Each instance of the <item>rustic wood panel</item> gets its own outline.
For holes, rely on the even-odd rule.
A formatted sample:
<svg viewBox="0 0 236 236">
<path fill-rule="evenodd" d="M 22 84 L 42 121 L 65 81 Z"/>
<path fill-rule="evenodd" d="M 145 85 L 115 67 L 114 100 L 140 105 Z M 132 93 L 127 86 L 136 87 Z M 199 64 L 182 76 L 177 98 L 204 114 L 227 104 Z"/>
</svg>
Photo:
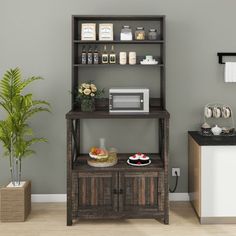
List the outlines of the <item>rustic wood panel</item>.
<svg viewBox="0 0 236 236">
<path fill-rule="evenodd" d="M 188 172 L 189 181 L 188 188 L 190 195 L 190 200 L 197 213 L 200 218 L 201 216 L 201 149 L 199 145 L 195 142 L 193 138 L 189 135 L 188 138 L 188 168 L 189 174 Z"/>
<path fill-rule="evenodd" d="M 99 172 L 97 173 L 76 173 L 76 171 L 73 175 L 73 188 L 72 192 L 73 210 L 73 218 L 78 216 L 81 212 L 85 217 L 86 213 L 91 216 L 91 211 L 94 211 L 96 215 L 103 215 L 107 211 L 112 211 L 117 212 L 118 203 L 117 196 L 114 191 L 118 189 L 117 173 L 108 172 L 104 173 Z"/>
<path fill-rule="evenodd" d="M 119 186 L 121 194 L 119 196 L 120 202 L 119 200 L 119 211 L 140 211 L 151 210 L 156 211 L 159 209 L 158 204 L 158 193 L 159 189 L 158 184 L 159 174 L 156 172 L 125 172 L 119 174 Z M 161 189 L 163 193 L 164 189 Z M 162 201 L 163 203 L 163 198 Z M 163 211 L 163 206 L 162 209 Z M 162 187 L 163 188 L 163 184 Z"/>
</svg>

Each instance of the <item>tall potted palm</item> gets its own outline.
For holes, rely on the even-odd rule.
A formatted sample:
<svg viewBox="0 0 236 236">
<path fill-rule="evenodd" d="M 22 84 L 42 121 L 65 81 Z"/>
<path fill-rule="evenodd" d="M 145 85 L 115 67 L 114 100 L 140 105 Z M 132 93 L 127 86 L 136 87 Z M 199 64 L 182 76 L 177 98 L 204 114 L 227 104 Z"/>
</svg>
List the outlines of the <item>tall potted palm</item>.
<svg viewBox="0 0 236 236">
<path fill-rule="evenodd" d="M 15 189 L 19 189 L 26 186 L 30 187 L 30 183 L 21 182 L 22 163 L 22 159 L 27 156 L 34 154 L 36 152 L 31 149 L 32 144 L 39 142 L 46 142 L 46 138 L 40 138 L 34 137 L 34 134 L 28 123 L 31 117 L 40 112 L 44 111 L 49 112 L 50 110 L 50 104 L 43 100 L 34 100 L 32 93 L 24 93 L 25 88 L 33 82 L 42 79 L 41 77 L 32 77 L 24 80 L 22 78 L 20 68 L 12 69 L 6 71 L 0 83 L 0 104 L 1 114 L 5 112 L 5 118 L 0 121 L 0 142 L 2 143 L 4 150 L 4 155 L 8 157 L 9 161 L 11 178 L 11 186 Z M 10 206 L 6 207 L 7 203 L 2 201 L 8 199 L 2 195 L 9 194 L 9 188 L 1 188 L 1 221 L 12 221 L 8 213 L 4 212 L 4 205 L 6 211 Z M 24 220 L 27 216 L 22 217 L 18 218 Z M 28 189 L 22 192 L 30 192 Z M 23 195 L 24 200 L 27 198 Z"/>
</svg>

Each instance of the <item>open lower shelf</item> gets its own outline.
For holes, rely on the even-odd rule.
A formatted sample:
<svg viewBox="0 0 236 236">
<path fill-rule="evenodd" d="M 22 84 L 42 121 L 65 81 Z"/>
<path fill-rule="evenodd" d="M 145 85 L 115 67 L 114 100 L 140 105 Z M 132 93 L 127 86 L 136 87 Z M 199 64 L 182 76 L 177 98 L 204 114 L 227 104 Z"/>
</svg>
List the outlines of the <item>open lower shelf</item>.
<svg viewBox="0 0 236 236">
<path fill-rule="evenodd" d="M 110 113 L 110 112 L 106 110 L 107 111 L 102 110 L 102 111 L 97 110 L 93 112 L 84 112 L 77 110 L 72 110 L 66 114 L 66 118 L 69 119 L 105 119 L 103 118 L 113 119 L 124 118 L 124 119 L 128 118 L 139 119 L 145 119 L 160 118 L 164 119 L 165 118 L 169 118 L 170 115 L 169 114 L 166 110 L 162 110 L 157 108 L 151 108 L 149 113 Z"/>
<path fill-rule="evenodd" d="M 91 171 L 110 171 L 114 170 L 119 171 L 155 171 L 159 170 L 160 171 L 164 170 L 164 165 L 162 160 L 161 159 L 159 154 L 147 153 L 145 155 L 149 156 L 152 162 L 151 164 L 147 166 L 137 167 L 131 166 L 127 164 L 127 160 L 129 156 L 133 155 L 135 153 L 127 153 L 125 154 L 118 154 L 118 162 L 115 166 L 109 167 L 92 167 L 87 164 L 87 160 L 90 156 L 87 154 L 80 154 L 77 158 L 76 162 L 73 165 L 73 171 L 78 171 L 82 172 L 82 171 L 86 172 Z"/>
</svg>

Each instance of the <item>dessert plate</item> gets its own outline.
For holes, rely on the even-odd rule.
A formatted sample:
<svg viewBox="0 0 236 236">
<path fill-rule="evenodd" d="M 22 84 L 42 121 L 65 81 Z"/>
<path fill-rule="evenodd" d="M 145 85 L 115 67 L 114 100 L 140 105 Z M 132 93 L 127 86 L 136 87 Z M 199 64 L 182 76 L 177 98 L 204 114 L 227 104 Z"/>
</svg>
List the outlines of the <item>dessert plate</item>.
<svg viewBox="0 0 236 236">
<path fill-rule="evenodd" d="M 129 160 L 127 160 L 127 164 L 131 165 L 132 166 L 140 167 L 149 165 L 150 163 L 151 165 L 151 160 L 148 161 L 150 162 L 143 164 L 134 164 L 129 162 Z"/>
<path fill-rule="evenodd" d="M 158 61 L 150 61 L 152 62 L 148 61 L 150 62 L 145 61 L 141 61 L 140 64 L 143 65 L 154 65 L 158 64 Z"/>
</svg>

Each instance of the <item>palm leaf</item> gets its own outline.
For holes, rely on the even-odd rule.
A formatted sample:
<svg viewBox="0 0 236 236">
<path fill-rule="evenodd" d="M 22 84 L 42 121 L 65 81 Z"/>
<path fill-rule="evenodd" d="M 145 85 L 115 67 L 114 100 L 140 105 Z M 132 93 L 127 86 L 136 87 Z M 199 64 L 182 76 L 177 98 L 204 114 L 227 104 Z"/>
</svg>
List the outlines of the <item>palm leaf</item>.
<svg viewBox="0 0 236 236">
<path fill-rule="evenodd" d="M 43 78 L 39 76 L 38 77 L 34 76 L 32 77 L 31 77 L 23 81 L 22 85 L 22 89 L 23 89 L 34 81 L 39 80 L 43 80 Z"/>
<path fill-rule="evenodd" d="M 32 144 L 40 142 L 46 142 L 47 140 L 43 138 L 35 138 L 32 130 L 27 123 L 28 119 L 37 113 L 45 111 L 50 113 L 50 105 L 47 101 L 41 100 L 34 100 L 32 93 L 28 93 L 23 96 L 24 89 L 34 81 L 43 79 L 43 78 L 35 76 L 29 78 L 25 80 L 22 79 L 21 73 L 19 68 L 7 70 L 0 82 L 0 108 L 2 108 L 6 111 L 8 115 L 5 120 L 0 121 L 0 140 L 3 144 L 3 146 L 7 155 L 11 152 L 18 158 L 20 158 L 36 153 L 32 150 L 30 148 Z M 13 150 L 11 148 L 13 145 Z"/>
</svg>

